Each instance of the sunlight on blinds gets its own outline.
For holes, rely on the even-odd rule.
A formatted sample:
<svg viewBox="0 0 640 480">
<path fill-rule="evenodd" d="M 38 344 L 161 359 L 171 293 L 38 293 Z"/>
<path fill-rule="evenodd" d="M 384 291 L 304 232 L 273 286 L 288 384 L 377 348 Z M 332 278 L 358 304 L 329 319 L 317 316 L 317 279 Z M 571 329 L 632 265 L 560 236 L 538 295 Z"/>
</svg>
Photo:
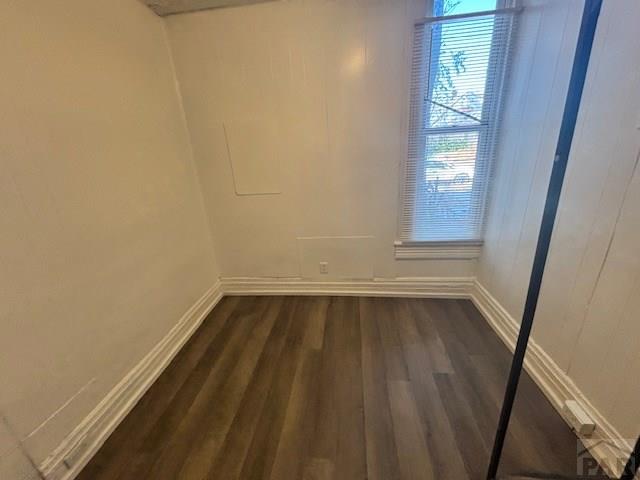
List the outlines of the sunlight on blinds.
<svg viewBox="0 0 640 480">
<path fill-rule="evenodd" d="M 505 9 L 489 13 L 433 17 L 415 26 L 410 94 L 410 120 L 409 143 L 400 233 L 401 241 L 481 241 L 487 200 L 497 139 L 500 104 L 504 87 L 515 19 L 514 9 Z"/>
</svg>

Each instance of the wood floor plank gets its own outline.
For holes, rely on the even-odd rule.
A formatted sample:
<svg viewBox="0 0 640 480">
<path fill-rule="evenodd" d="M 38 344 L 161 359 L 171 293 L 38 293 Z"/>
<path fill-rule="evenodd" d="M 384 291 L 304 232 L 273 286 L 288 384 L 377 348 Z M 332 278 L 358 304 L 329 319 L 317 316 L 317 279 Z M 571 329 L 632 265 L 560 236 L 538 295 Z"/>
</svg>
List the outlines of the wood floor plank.
<svg viewBox="0 0 640 480">
<path fill-rule="evenodd" d="M 387 378 L 382 344 L 376 318 L 374 301 L 370 298 L 361 298 L 360 303 L 360 319 L 362 350 L 362 365 L 366 451 L 369 480 L 400 480 L 400 472 L 394 436 L 393 423 L 390 407 L 389 396 L 386 381 L 382 380 Z"/>
<path fill-rule="evenodd" d="M 223 478 L 228 479 L 239 478 L 248 450 L 250 446 L 268 394 L 274 377 L 277 373 L 274 366 L 278 364 L 284 349 L 292 319 L 295 306 L 295 298 L 287 297 L 284 302 L 256 368 L 249 385 L 246 390 L 221 448 L 217 454 L 212 451 L 212 465 L 207 474 L 206 478 L 213 479 Z"/>
<path fill-rule="evenodd" d="M 465 317 L 456 306 L 456 300 L 441 300 L 429 299 L 426 303 L 429 307 L 432 313 L 431 317 L 448 352 L 450 342 L 456 342 L 464 345 L 465 351 L 471 354 L 482 354 L 485 350 L 485 346 Z"/>
<path fill-rule="evenodd" d="M 455 374 L 456 384 L 460 389 L 461 395 L 472 412 L 486 412 L 482 415 L 475 415 L 475 421 L 484 443 L 488 450 L 492 445 L 499 412 L 499 403 L 494 403 L 494 398 L 489 391 L 490 384 L 483 378 L 478 375 L 473 363 L 474 359 L 479 362 L 484 361 L 484 356 L 479 354 L 469 355 L 463 345 L 457 342 L 451 342 L 448 347 L 451 356 Z"/>
<path fill-rule="evenodd" d="M 437 333 L 429 331 L 430 340 L 416 343 L 416 333 L 401 338 L 405 347 L 405 356 L 409 371 L 410 385 L 416 402 L 416 406 L 425 436 L 427 449 L 431 456 L 431 466 L 435 477 L 439 480 L 463 480 L 469 478 L 460 455 L 450 455 L 458 450 L 453 430 L 442 401 L 433 376 L 434 373 L 442 373 L 442 365 L 446 365 L 444 369 L 448 372 L 453 370 L 448 357 L 433 362 L 434 357 L 430 355 L 430 346 L 443 343 L 436 340 Z M 415 329 L 408 326 L 402 331 L 410 331 L 425 330 L 417 326 L 428 322 L 428 317 L 424 309 L 418 309 L 419 315 L 415 315 L 405 321 L 412 322 L 416 325 Z M 396 302 L 396 307 L 402 311 L 416 311 L 413 306 L 421 302 L 417 300 L 403 300 Z M 424 367 L 428 364 L 438 372 Z M 433 329 L 431 324 L 426 328 Z"/>
<path fill-rule="evenodd" d="M 436 478 L 433 471 L 431 455 L 427 448 L 423 431 L 413 395 L 409 382 L 401 381 L 395 381 L 390 383 L 388 388 L 393 419 L 395 440 L 399 459 L 399 467 L 403 480 L 432 480 Z"/>
<path fill-rule="evenodd" d="M 319 459 L 313 458 L 305 467 L 303 478 L 303 480 L 329 480 L 334 479 L 334 463 L 326 459 Z"/>
<path fill-rule="evenodd" d="M 303 342 L 309 319 L 308 299 L 300 299 L 293 309 L 293 316 L 282 353 L 275 367 L 277 374 L 273 379 L 271 388 L 265 401 L 258 424 L 244 462 L 240 477 L 244 479 L 266 479 L 270 476 L 285 419 L 285 406 L 288 405 L 298 364 L 300 360 L 303 348 Z"/>
<path fill-rule="evenodd" d="M 480 323 L 469 317 L 463 306 L 471 302 L 467 300 L 452 299 L 443 304 L 446 315 L 450 322 L 454 325 L 454 329 L 458 335 L 458 341 L 463 344 L 468 355 L 475 354 L 482 354 L 490 350 L 497 345 L 495 342 L 495 334 L 488 329 L 486 321 Z"/>
<path fill-rule="evenodd" d="M 152 478 L 159 480 L 172 477 L 176 468 L 182 465 L 191 444 L 189 439 L 196 434 L 204 416 L 211 410 L 211 404 L 221 386 L 232 372 L 237 360 L 247 341 L 255 324 L 255 310 L 260 308 L 262 300 L 254 298 L 242 309 L 237 309 L 225 326 L 216 342 L 212 343 L 169 409 L 157 420 L 156 424 L 143 443 L 140 453 L 154 461 L 139 463 L 137 467 L 121 475 L 120 480 L 135 480 L 141 478 Z"/>
<path fill-rule="evenodd" d="M 335 340 L 337 357 L 337 374 L 335 378 L 335 386 L 336 408 L 338 420 L 337 443 L 337 451 L 335 463 L 335 475 L 339 478 L 347 478 L 355 480 L 365 480 L 367 476 L 364 422 L 364 414 L 360 318 L 358 300 L 352 297 L 339 297 L 335 303 L 341 308 L 331 310 L 330 315 L 337 315 L 337 322 L 340 326 L 339 334 Z"/>
<path fill-rule="evenodd" d="M 376 316 L 376 320 L 380 334 L 381 341 L 383 346 L 383 354 L 385 358 L 386 372 L 388 381 L 401 380 L 407 381 L 409 378 L 406 364 L 404 360 L 402 345 L 399 338 L 397 327 L 393 321 L 389 321 L 394 317 L 393 304 L 393 300 L 385 298 L 374 298 Z"/>
<path fill-rule="evenodd" d="M 200 420 L 200 425 L 195 434 L 188 439 L 190 447 L 184 463 L 179 470 L 174 469 L 171 473 L 174 478 L 185 479 L 204 478 L 212 466 L 212 459 L 215 458 L 227 434 L 241 401 L 255 370 L 257 363 L 263 352 L 282 307 L 283 299 L 279 299 L 268 303 L 268 308 L 256 318 L 255 325 L 247 342 L 233 370 L 217 394 L 215 408 L 211 408 Z"/>
<path fill-rule="evenodd" d="M 473 480 L 483 478 L 489 458 L 489 447 L 485 443 L 475 418 L 478 413 L 473 411 L 465 398 L 459 381 L 454 374 L 434 374 L 435 379 L 445 410 L 453 429 L 457 445 L 457 452 L 462 457 L 468 476 Z"/>
<path fill-rule="evenodd" d="M 305 461 L 308 451 L 309 442 L 313 434 L 313 416 L 316 404 L 315 381 L 319 367 L 320 351 L 312 349 L 304 352 L 294 380 L 293 389 L 286 408 L 285 418 L 270 476 L 270 480 L 287 480 L 291 478 L 301 478 L 303 474 Z"/>
<path fill-rule="evenodd" d="M 207 317 L 200 328 L 191 338 L 145 395 L 129 414 L 126 421 L 120 424 L 101 449 L 99 454 L 83 470 L 77 478 L 81 480 L 97 480 L 116 479 L 131 462 L 131 455 L 140 448 L 141 443 L 162 413 L 166 411 L 193 371 L 238 305 L 239 297 L 228 297 L 223 299 Z"/>
<path fill-rule="evenodd" d="M 509 352 L 469 300 L 333 297 L 235 297 L 223 299 L 80 475 L 80 480 L 235 480 L 407 480 L 412 479 L 483 480 L 511 357 Z M 529 376 L 524 374 L 506 444 L 502 474 L 541 473 L 571 474 L 575 468 L 576 439 Z"/>
<path fill-rule="evenodd" d="M 305 475 L 317 474 L 318 471 L 325 472 L 329 470 L 327 465 L 331 465 L 331 472 L 335 463 L 336 453 L 336 441 L 338 429 L 338 421 L 335 398 L 335 385 L 338 367 L 337 360 L 337 347 L 336 340 L 339 334 L 340 320 L 335 314 L 329 314 L 336 309 L 336 297 L 331 297 L 327 310 L 317 383 L 317 401 L 314 419 L 314 427 L 305 468 Z"/>
<path fill-rule="evenodd" d="M 448 354 L 428 311 L 423 302 L 409 299 L 399 299 L 395 303 L 395 320 L 399 326 L 401 334 L 401 342 L 406 355 L 406 350 L 412 348 L 417 350 L 422 354 L 421 361 L 422 368 L 434 373 L 453 373 L 453 368 Z"/>
<path fill-rule="evenodd" d="M 460 307 L 459 313 L 467 317 L 462 322 L 469 325 L 473 333 L 485 339 L 485 345 L 482 354 L 470 354 L 464 346 L 456 342 L 450 343 L 451 356 L 460 386 L 465 399 L 473 412 L 485 412 L 474 417 L 477 424 L 485 445 L 490 449 L 493 442 L 500 409 L 506 384 L 506 376 L 492 368 L 494 364 L 490 357 L 496 354 L 496 349 L 507 349 L 504 345 L 494 344 L 487 335 L 486 324 L 478 324 L 468 317 L 467 310 Z M 532 448 L 533 442 L 520 442 L 516 439 L 536 434 L 535 429 L 529 429 L 521 420 L 514 415 L 507 434 L 507 443 L 521 445 L 519 453 L 506 448 L 503 453 L 503 466 L 518 463 L 527 470 L 531 470 L 534 466 L 545 462 L 536 449 Z M 522 465 L 521 458 L 526 458 L 527 465 Z M 457 306 L 461 307 L 461 302 L 457 301 Z"/>
<path fill-rule="evenodd" d="M 319 351 L 323 348 L 324 332 L 326 324 L 327 313 L 330 302 L 330 297 L 313 297 L 308 299 L 310 302 L 309 321 L 304 341 L 305 348 Z"/>
<path fill-rule="evenodd" d="M 305 460 L 309 452 L 309 445 L 313 435 L 315 425 L 314 418 L 318 398 L 316 381 L 319 371 L 324 332 L 329 302 L 328 298 L 307 299 L 309 316 L 303 341 L 301 359 L 297 368 L 293 384 L 293 388 L 286 409 L 284 424 L 270 476 L 271 480 L 287 480 L 291 478 L 302 478 L 304 471 Z"/>
<path fill-rule="evenodd" d="M 567 458 L 574 456 L 577 448 L 575 436 L 567 430 L 565 422 L 557 415 L 548 415 L 553 408 L 545 397 L 528 375 L 523 375 L 513 412 L 502 462 L 503 472 L 534 472 L 545 473 L 539 466 L 546 465 L 546 473 L 551 472 L 569 476 L 575 473 L 575 466 L 566 462 Z M 469 300 L 457 300 L 468 323 L 474 326 L 475 332 L 483 337 L 487 349 L 483 355 L 454 355 L 455 359 L 466 360 L 465 370 L 468 372 L 466 384 L 470 386 L 476 401 L 483 399 L 483 405 L 475 407 L 487 414 L 483 416 L 485 424 L 481 424 L 482 431 L 490 433 L 486 438 L 493 440 L 493 435 L 504 393 L 506 378 L 511 359 L 508 349 L 491 329 Z M 544 428 L 531 428 L 535 425 L 544 425 Z"/>
<path fill-rule="evenodd" d="M 468 323 L 472 325 L 477 334 L 481 336 L 488 351 L 495 351 L 494 357 L 498 360 L 500 365 L 507 366 L 511 358 L 510 352 L 504 349 L 504 344 L 491 328 L 486 320 L 480 313 L 471 300 L 460 299 L 456 301 L 465 317 L 464 323 Z M 509 361 L 505 362 L 501 361 L 507 357 Z"/>
</svg>

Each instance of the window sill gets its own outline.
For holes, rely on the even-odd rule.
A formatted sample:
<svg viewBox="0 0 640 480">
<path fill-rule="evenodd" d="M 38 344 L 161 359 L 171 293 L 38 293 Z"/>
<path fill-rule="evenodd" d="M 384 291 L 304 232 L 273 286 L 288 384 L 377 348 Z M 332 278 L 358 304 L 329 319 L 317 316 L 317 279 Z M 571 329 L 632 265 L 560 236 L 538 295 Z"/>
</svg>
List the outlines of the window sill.
<svg viewBox="0 0 640 480">
<path fill-rule="evenodd" d="M 475 259 L 479 257 L 482 249 L 482 242 L 408 242 L 396 241 L 394 244 L 395 258 L 399 260 L 426 259 L 453 259 L 457 260 L 464 259 Z"/>
</svg>

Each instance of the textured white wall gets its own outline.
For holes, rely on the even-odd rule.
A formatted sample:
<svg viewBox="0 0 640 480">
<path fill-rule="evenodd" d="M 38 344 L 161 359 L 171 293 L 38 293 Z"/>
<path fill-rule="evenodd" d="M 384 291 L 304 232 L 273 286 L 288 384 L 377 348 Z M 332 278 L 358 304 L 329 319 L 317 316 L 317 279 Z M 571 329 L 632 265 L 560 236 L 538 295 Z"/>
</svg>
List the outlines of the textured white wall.
<svg viewBox="0 0 640 480">
<path fill-rule="evenodd" d="M 293 0 L 168 17 L 167 23 L 197 163 L 215 238 L 222 276 L 309 276 L 318 270 L 318 259 L 329 261 L 329 279 L 370 276 L 383 277 L 410 276 L 472 276 L 476 261 L 395 261 L 392 244 L 396 238 L 400 165 L 406 153 L 408 46 L 414 21 L 426 13 L 425 0 L 381 0 L 359 1 Z M 247 178 L 241 160 L 236 168 L 233 138 L 244 138 L 236 125 L 245 124 L 245 142 L 256 142 L 250 150 L 264 152 L 264 160 L 273 157 L 278 179 L 262 174 Z M 275 132 L 275 142 L 258 139 L 250 133 L 254 123 L 266 125 Z M 309 249 L 299 237 L 313 237 L 313 255 L 305 256 Z M 270 195 L 242 195 L 251 184 L 255 192 L 280 191 Z M 351 237 L 372 237 L 365 245 Z M 349 268 L 342 262 L 345 254 L 352 256 Z M 266 172 L 262 163 L 251 170 Z"/>
<path fill-rule="evenodd" d="M 605 0 L 595 42 L 540 298 L 533 337 L 621 433 L 632 438 L 640 432 L 640 386 L 629 374 L 640 369 L 640 339 L 637 334 L 640 296 L 640 173 L 637 169 L 640 144 L 640 40 L 636 27 L 640 19 L 640 3 L 631 1 Z M 522 43 L 505 122 L 507 126 L 501 149 L 501 157 L 486 243 L 479 265 L 479 279 L 516 319 L 521 317 L 557 135 L 581 12 L 582 1 L 547 0 L 534 2 L 540 6 L 526 9 Z"/>
<path fill-rule="evenodd" d="M 51 450 L 167 331 L 218 276 L 207 223 L 212 225 L 223 276 L 312 276 L 318 260 L 329 260 L 331 277 L 461 276 L 475 273 L 474 261 L 397 261 L 393 258 L 400 169 L 406 146 L 407 47 L 413 20 L 424 13 L 423 0 L 298 0 L 170 17 L 167 22 L 207 211 L 203 210 L 161 21 L 135 1 L 117 0 L 107 5 L 71 0 L 64 10 L 49 2 L 4 2 L 0 7 L 2 82 L 0 106 L 0 379 L 12 388 L 0 388 L 0 408 L 38 460 Z M 640 39 L 633 30 L 640 19 L 638 2 L 606 0 L 595 46 L 533 336 L 623 434 L 633 436 L 640 428 L 626 419 L 640 417 L 640 390 L 625 374 L 640 369 L 636 314 L 640 296 L 640 176 L 638 172 L 640 91 Z M 516 319 L 521 315 L 580 19 L 582 0 L 529 0 L 524 14 L 517 57 L 505 111 L 504 132 L 484 252 L 478 266 L 479 279 Z M 233 131 L 234 123 L 269 121 L 277 134 L 260 145 L 277 153 L 278 174 L 259 177 L 233 169 L 226 141 L 251 129 Z M 267 185 L 277 194 L 237 195 L 238 186 L 258 191 Z M 0 430 L 0 451 L 10 441 Z"/>
<path fill-rule="evenodd" d="M 0 411 L 40 462 L 171 328 L 186 310 L 212 286 L 218 276 L 177 92 L 162 21 L 137 1 L 123 0 L 104 2 L 68 0 L 64 3 L 46 1 L 0 1 L 1 60 L 0 125 Z"/>
</svg>

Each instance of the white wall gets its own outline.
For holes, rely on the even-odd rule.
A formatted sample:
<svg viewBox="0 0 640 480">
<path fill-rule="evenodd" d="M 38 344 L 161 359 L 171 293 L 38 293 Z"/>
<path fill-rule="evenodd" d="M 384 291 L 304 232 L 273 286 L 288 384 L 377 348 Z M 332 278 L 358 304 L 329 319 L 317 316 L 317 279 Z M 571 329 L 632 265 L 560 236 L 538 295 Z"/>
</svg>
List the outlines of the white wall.
<svg viewBox="0 0 640 480">
<path fill-rule="evenodd" d="M 414 20 L 426 14 L 425 0 L 375 0 L 361 1 L 293 0 L 168 17 L 167 23 L 196 159 L 211 222 L 214 226 L 216 251 L 224 252 L 219 259 L 222 276 L 341 278 L 424 276 L 472 276 L 475 260 L 394 260 L 393 245 L 397 230 L 399 171 L 406 152 L 408 45 Z M 319 261 L 329 261 L 329 275 L 319 275 Z"/>
<path fill-rule="evenodd" d="M 640 173 L 637 168 L 640 146 L 640 38 L 637 34 L 637 25 L 640 20 L 640 3 L 632 1 L 605 0 L 595 42 L 535 321 L 533 337 L 623 436 L 634 438 L 640 431 L 640 389 L 632 372 L 640 370 L 640 340 L 637 334 L 640 301 Z M 497 188 L 491 212 L 485 248 L 479 263 L 478 279 L 517 320 L 521 317 L 558 130 L 573 52 L 570 46 L 576 43 L 582 1 L 543 0 L 534 2 L 541 7 L 525 10 L 521 52 L 514 73 L 515 89 L 511 92 L 497 178 Z"/>
<path fill-rule="evenodd" d="M 218 276 L 171 64 L 162 21 L 135 0 L 104 1 L 68 0 L 64 2 L 11 0 L 0 2 L 0 80 L 0 380 L 0 410 L 38 463 L 55 447 L 213 284 Z M 8 435 L 4 424 L 0 432 L 0 449 L 7 450 Z"/>
<path fill-rule="evenodd" d="M 407 49 L 413 20 L 424 13 L 423 0 L 296 0 L 170 17 L 167 22 L 204 198 L 200 194 L 162 22 L 134 0 L 114 0 L 107 6 L 79 0 L 68 0 L 62 9 L 55 1 L 3 2 L 0 8 L 2 78 L 0 97 L 0 376 L 0 411 L 40 462 L 214 282 L 219 275 L 211 244 L 217 248 L 221 275 L 330 278 L 474 275 L 475 261 L 398 261 L 394 260 L 400 167 L 406 151 Z M 640 295 L 640 172 L 636 171 L 640 143 L 639 38 L 633 29 L 640 19 L 638 2 L 605 0 L 536 321 L 535 339 L 625 436 L 639 432 L 640 390 L 625 374 L 640 369 L 636 316 Z M 529 0 L 523 17 L 516 63 L 508 98 L 496 182 L 483 255 L 477 268 L 479 279 L 515 318 L 520 318 L 580 20 L 582 0 Z M 0 454 L 9 442 L 5 425 L 0 425 Z M 328 277 L 318 275 L 319 261 L 330 261 Z"/>
</svg>

